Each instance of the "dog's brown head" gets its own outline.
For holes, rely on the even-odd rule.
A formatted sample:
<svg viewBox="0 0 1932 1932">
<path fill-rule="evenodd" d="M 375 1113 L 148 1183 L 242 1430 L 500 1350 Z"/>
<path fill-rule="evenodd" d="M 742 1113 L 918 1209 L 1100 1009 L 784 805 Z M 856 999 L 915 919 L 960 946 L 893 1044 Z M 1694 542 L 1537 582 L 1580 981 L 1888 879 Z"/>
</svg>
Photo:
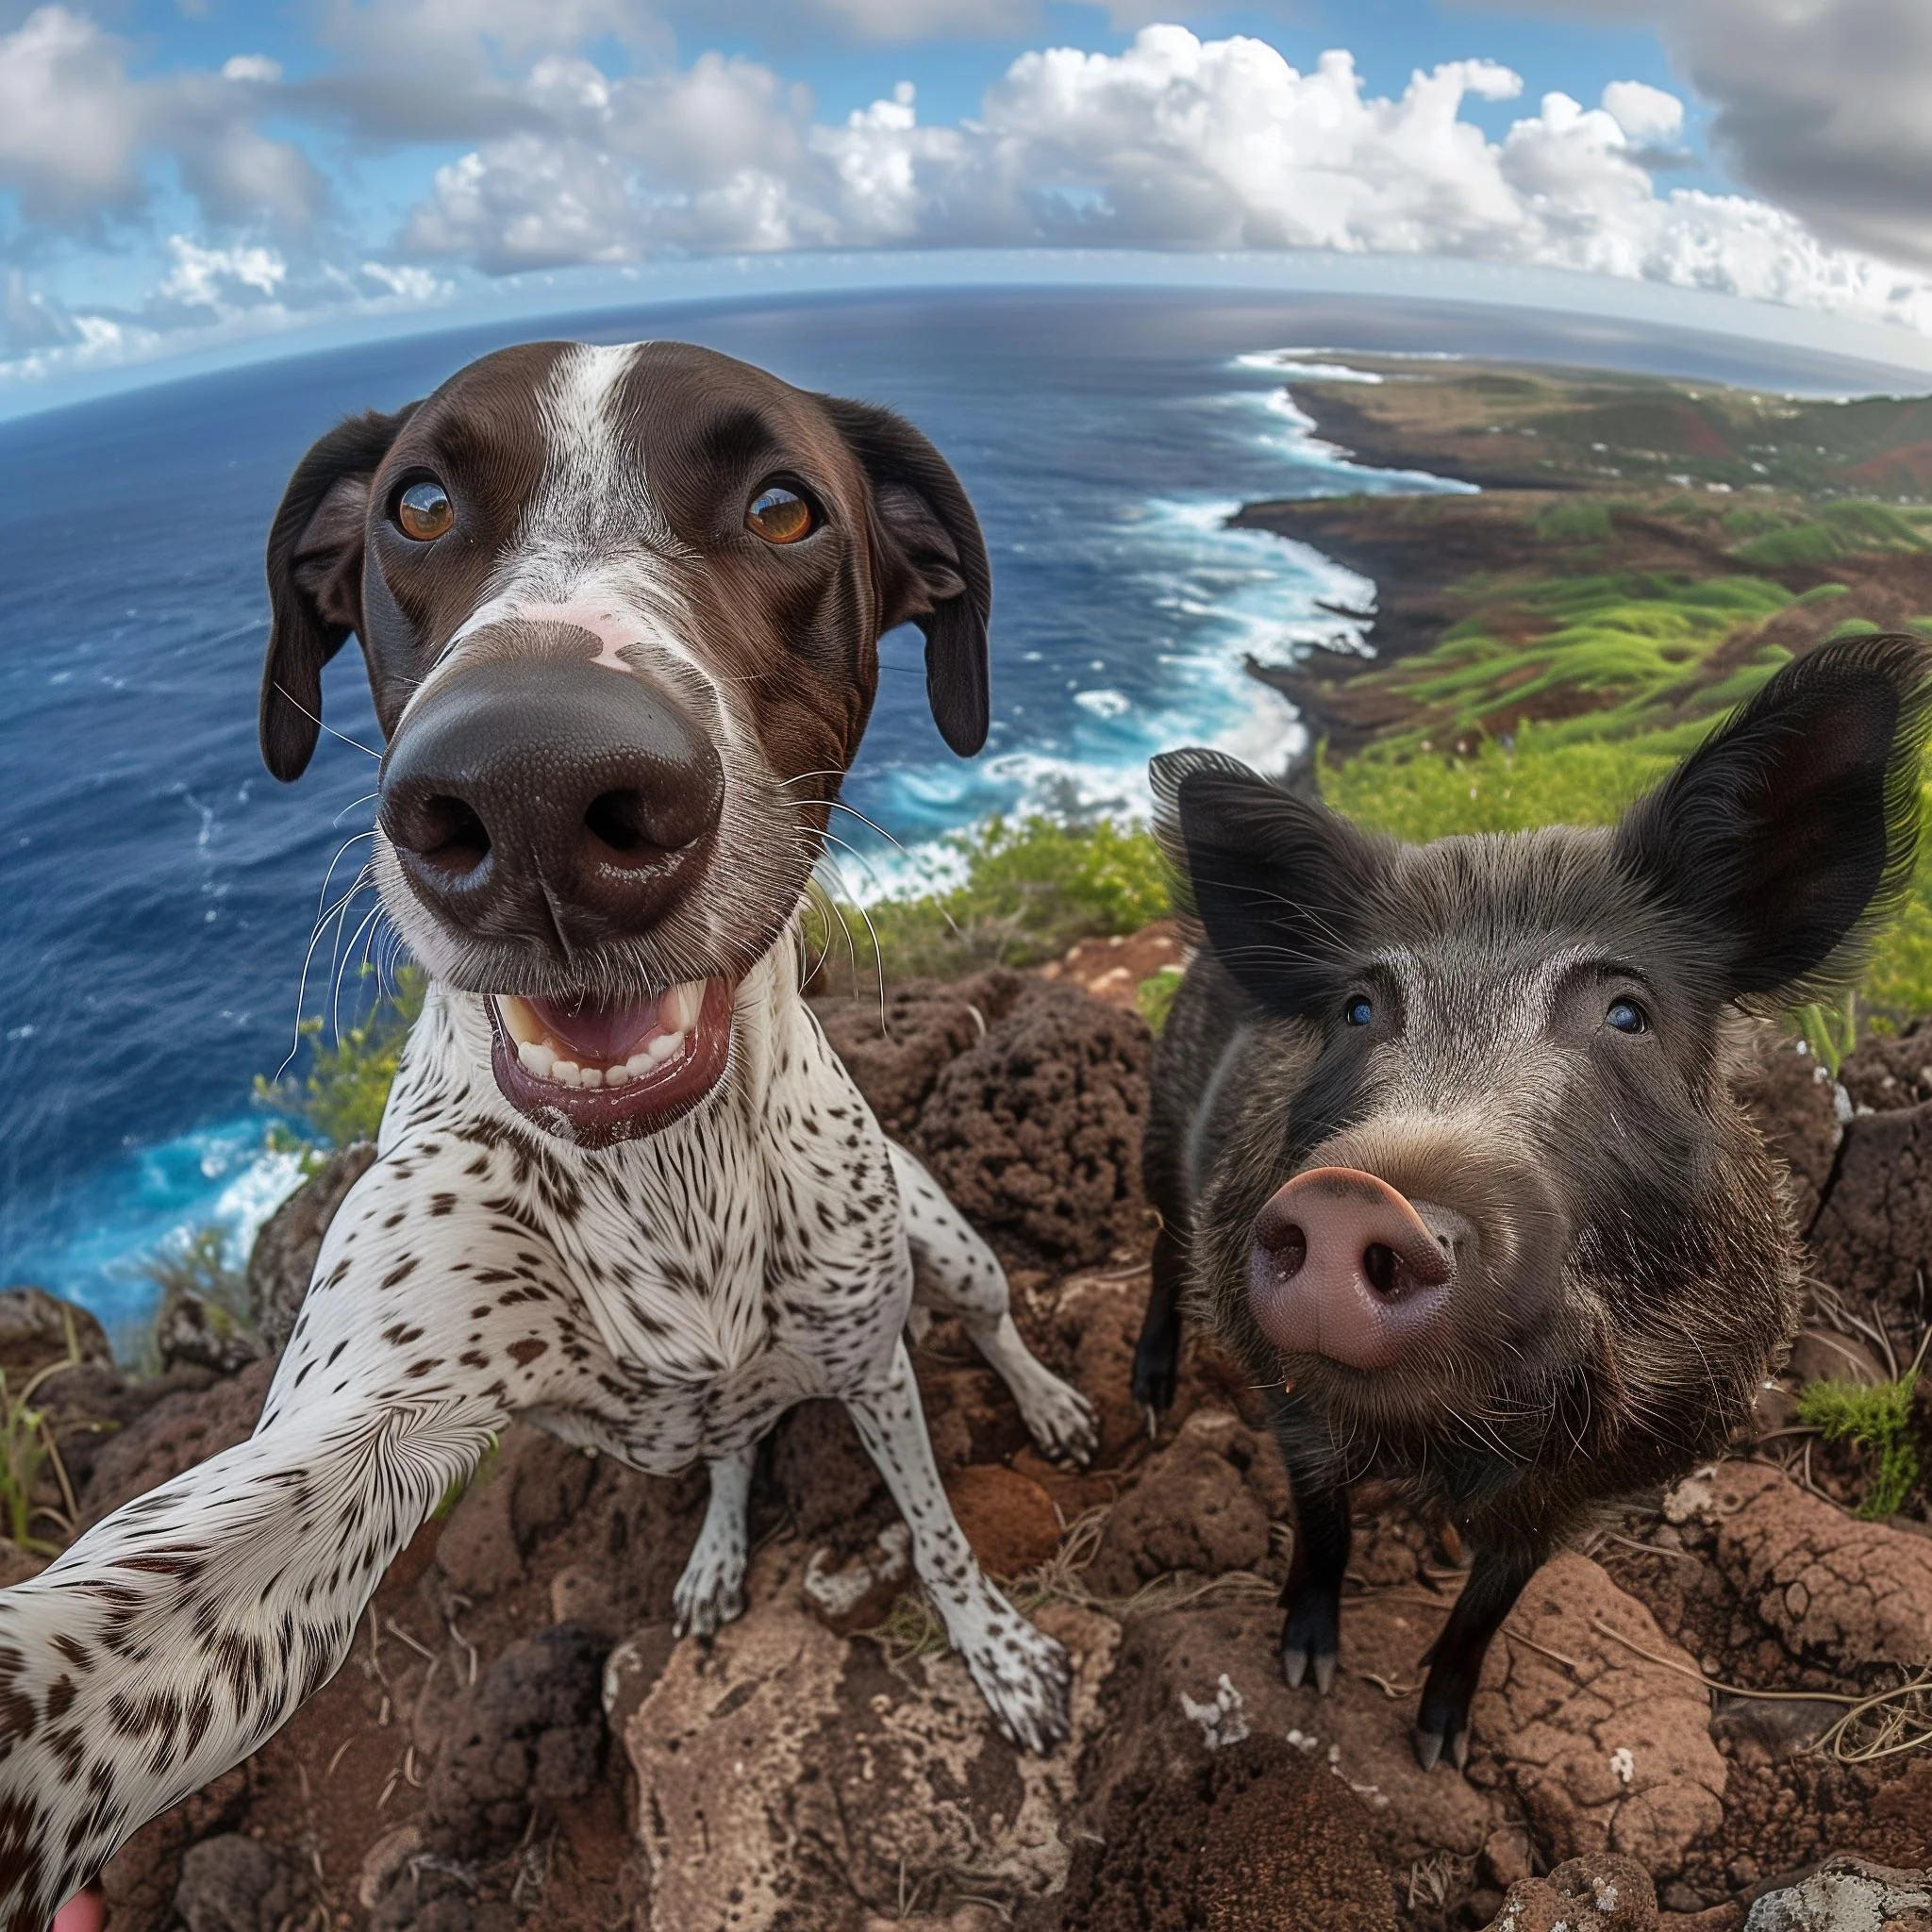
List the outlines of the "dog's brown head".
<svg viewBox="0 0 1932 1932">
<path fill-rule="evenodd" d="M 274 616 L 259 708 L 263 758 L 278 779 L 299 776 L 318 740 L 322 668 L 352 631 L 360 639 L 385 738 L 375 865 L 387 908 L 418 958 L 443 982 L 489 996 L 498 1085 L 532 1119 L 591 1146 L 658 1130 L 709 1092 L 728 1061 L 733 988 L 794 915 L 876 692 L 879 635 L 908 619 L 925 631 L 928 697 L 947 744 L 970 756 L 987 736 L 989 569 L 977 523 L 960 483 L 926 439 L 886 409 L 804 392 L 747 364 L 691 345 L 540 343 L 486 356 L 418 405 L 345 421 L 303 458 L 276 513 L 267 557 Z"/>
</svg>

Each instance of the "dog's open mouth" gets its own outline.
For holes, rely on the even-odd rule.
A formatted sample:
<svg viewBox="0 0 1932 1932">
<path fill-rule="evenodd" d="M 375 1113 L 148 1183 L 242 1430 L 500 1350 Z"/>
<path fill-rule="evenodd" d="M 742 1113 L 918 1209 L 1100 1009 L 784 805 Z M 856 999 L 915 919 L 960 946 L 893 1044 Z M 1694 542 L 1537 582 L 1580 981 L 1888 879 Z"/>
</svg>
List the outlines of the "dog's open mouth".
<svg viewBox="0 0 1932 1932">
<path fill-rule="evenodd" d="M 581 1145 L 598 1146 L 658 1132 L 704 1099 L 722 1077 L 730 1056 L 733 988 L 727 979 L 715 978 L 681 984 L 661 994 L 615 1003 L 569 1002 L 495 994 L 487 999 L 493 1032 L 492 1067 L 499 1089 L 513 1106 L 538 1124 Z"/>
</svg>

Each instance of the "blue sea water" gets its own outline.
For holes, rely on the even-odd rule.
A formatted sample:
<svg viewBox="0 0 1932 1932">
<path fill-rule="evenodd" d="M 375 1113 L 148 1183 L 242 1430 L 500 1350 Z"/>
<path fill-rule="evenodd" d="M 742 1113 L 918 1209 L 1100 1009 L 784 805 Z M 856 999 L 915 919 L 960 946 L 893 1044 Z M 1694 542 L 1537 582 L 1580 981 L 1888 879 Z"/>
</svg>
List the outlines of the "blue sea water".
<svg viewBox="0 0 1932 1932">
<path fill-rule="evenodd" d="M 295 1174 L 291 1159 L 270 1153 L 250 1084 L 288 1057 L 300 1012 L 327 1014 L 341 972 L 370 941 L 363 898 L 308 952 L 316 914 L 356 877 L 372 805 L 374 720 L 353 650 L 330 668 L 326 738 L 301 785 L 280 788 L 261 771 L 254 741 L 255 691 L 266 622 L 259 554 L 281 484 L 307 443 L 346 410 L 400 404 L 508 336 L 474 329 L 314 355 L 154 388 L 0 425 L 0 1281 L 38 1280 L 125 1327 L 153 1296 L 133 1262 L 192 1227 L 219 1222 L 238 1252 Z M 1321 602 L 1361 608 L 1374 589 L 1308 548 L 1223 525 L 1251 497 L 1452 487 L 1435 479 L 1359 469 L 1310 439 L 1282 383 L 1325 345 L 1639 367 L 1819 392 L 1874 387 L 1876 371 L 1749 344 L 1519 313 L 1314 298 L 949 291 L 572 316 L 554 332 L 604 341 L 663 334 L 704 341 L 808 385 L 891 403 L 924 426 L 959 470 L 983 517 L 995 573 L 993 738 L 978 760 L 951 758 L 924 712 L 917 633 L 894 634 L 869 739 L 845 796 L 897 844 L 841 823 L 845 885 L 866 897 L 930 865 L 941 836 L 992 811 L 1067 804 L 1130 813 L 1143 801 L 1145 758 L 1167 744 L 1208 741 L 1276 763 L 1296 741 L 1292 712 L 1244 671 L 1246 657 L 1280 659 L 1339 628 Z"/>
</svg>

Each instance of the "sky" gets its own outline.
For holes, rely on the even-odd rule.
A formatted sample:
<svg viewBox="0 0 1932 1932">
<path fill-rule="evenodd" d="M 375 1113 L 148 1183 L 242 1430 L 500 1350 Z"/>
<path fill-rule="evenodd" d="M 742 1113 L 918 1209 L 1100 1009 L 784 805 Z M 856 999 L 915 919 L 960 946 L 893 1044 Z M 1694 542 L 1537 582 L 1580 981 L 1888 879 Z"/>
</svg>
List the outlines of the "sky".
<svg viewBox="0 0 1932 1932">
<path fill-rule="evenodd" d="M 847 281 L 986 250 L 1143 251 L 1185 279 L 1191 262 L 1313 258 L 1447 263 L 1446 273 L 1570 272 L 1603 289 L 1693 290 L 1932 341 L 1932 0 L 1288 0 L 1203 8 L 1141 0 L 152 0 L 0 1 L 0 393 L 236 352 L 293 331 L 419 325 L 531 288 L 590 295 L 621 281 L 632 301 L 723 263 L 839 258 Z"/>
</svg>

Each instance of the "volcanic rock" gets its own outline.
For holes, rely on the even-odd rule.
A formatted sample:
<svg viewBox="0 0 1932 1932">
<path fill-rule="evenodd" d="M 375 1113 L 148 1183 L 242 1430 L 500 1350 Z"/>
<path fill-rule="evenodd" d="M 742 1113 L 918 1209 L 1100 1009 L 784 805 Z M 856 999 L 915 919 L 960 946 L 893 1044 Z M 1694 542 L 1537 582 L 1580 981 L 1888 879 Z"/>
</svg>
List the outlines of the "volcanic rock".
<svg viewBox="0 0 1932 1932">
<path fill-rule="evenodd" d="M 308 1287 L 324 1235 L 344 1197 L 376 1158 L 374 1143 L 359 1141 L 331 1154 L 320 1170 L 279 1205 L 259 1230 L 249 1258 L 246 1275 L 248 1304 L 256 1330 L 271 1354 L 278 1352 L 286 1343 Z"/>
<path fill-rule="evenodd" d="M 1662 1634 L 1645 1607 L 1617 1588 L 1598 1565 L 1577 1553 L 1552 1558 L 1533 1578 L 1491 1650 L 1473 1713 L 1473 1729 L 1500 1757 L 1534 1829 L 1561 1859 L 1618 1853 L 1660 1876 L 1676 1874 L 1691 1842 L 1721 1824 L 1727 1766 L 1708 1737 L 1708 1696 L 1693 1675 L 1694 1663 Z"/>
<path fill-rule="evenodd" d="M 275 1932 L 286 1921 L 295 1902 L 291 1875 L 280 1856 L 271 1847 L 241 1833 L 230 1832 L 191 1845 L 183 1855 L 174 1907 L 191 1932 Z"/>
<path fill-rule="evenodd" d="M 1799 1042 L 1766 1022 L 1755 1029 L 1752 1050 L 1733 1089 L 1757 1124 L 1771 1151 L 1787 1164 L 1790 1195 L 1799 1229 L 1810 1226 L 1828 1186 L 1843 1128 L 1837 1113 L 1834 1086 L 1827 1069 Z"/>
<path fill-rule="evenodd" d="M 163 1367 L 185 1366 L 206 1369 L 219 1377 L 233 1374 L 266 1353 L 263 1340 L 235 1321 L 234 1316 L 217 1303 L 179 1287 L 168 1288 L 153 1325 L 156 1349 Z"/>
<path fill-rule="evenodd" d="M 1641 1865 L 1630 1858 L 1611 1856 L 1566 1860 L 1543 1878 L 1526 1878 L 1513 1884 L 1488 1932 L 1655 1932 L 1659 1924 L 1657 1898 L 1651 1879 Z"/>
<path fill-rule="evenodd" d="M 909 1134 L 942 1071 L 957 1058 L 982 1040 L 1009 1012 L 1028 984 L 1019 973 L 996 967 L 956 983 L 916 978 L 890 988 L 883 1002 L 875 994 L 830 995 L 810 1002 L 824 1034 L 887 1133 L 900 1138 Z"/>
<path fill-rule="evenodd" d="M 1794 1885 L 1763 1894 L 1752 1905 L 1744 1932 L 1925 1932 L 1932 1927 L 1932 1871 L 1899 1871 L 1848 1857 L 1833 1857 Z"/>
<path fill-rule="evenodd" d="M 1111 1510 L 1097 1556 L 1086 1574 L 1089 1587 L 1105 1595 L 1128 1596 L 1143 1582 L 1180 1570 L 1207 1575 L 1261 1569 L 1270 1555 L 1271 1500 L 1286 1514 L 1287 1485 L 1273 1449 L 1224 1410 L 1198 1409 L 1187 1419 L 1174 1441 L 1149 1459 L 1136 1485 Z M 1266 1477 L 1272 1471 L 1279 1493 L 1270 1498 Z"/>
<path fill-rule="evenodd" d="M 1800 1488 L 1775 1467 L 1732 1461 L 1721 1465 L 1712 1485 L 1716 1563 L 1757 1614 L 1794 1654 L 1810 1654 L 1842 1669 L 1868 1663 L 1916 1663 L 1932 1660 L 1932 1540 L 1854 1518 Z"/>
<path fill-rule="evenodd" d="M 1924 1312 L 1922 1283 L 1932 1271 L 1932 1102 L 1909 1108 L 1857 1116 L 1847 1126 L 1835 1181 L 1808 1238 L 1811 1260 L 1818 1274 L 1840 1290 L 1876 1299 L 1891 1315 L 1902 1336 L 1914 1336 Z"/>
<path fill-rule="evenodd" d="M 1066 1881 L 1077 1762 L 1101 1730 L 1099 1695 L 1119 1635 L 1109 1620 L 1062 1604 L 1044 1607 L 1036 1618 L 1075 1658 L 1073 1742 L 1044 1760 L 1018 1753 L 998 1734 L 962 1663 L 950 1653 L 908 1657 L 891 1670 L 871 1641 L 841 1639 L 803 1607 L 797 1545 L 779 1542 L 753 1557 L 744 1616 L 721 1629 L 710 1647 L 681 1643 L 624 1726 L 623 1740 L 636 1775 L 636 1824 L 650 1868 L 649 1932 L 728 1924 L 737 1932 L 808 1924 L 817 1932 L 858 1932 L 874 1916 L 898 1917 L 912 1898 L 944 1924 L 949 1890 L 1016 1904 L 1055 1891 Z"/>
<path fill-rule="evenodd" d="M 0 1374 L 4 1374 L 7 1390 L 16 1398 L 37 1372 L 55 1363 L 75 1360 L 111 1368 L 112 1351 L 101 1324 L 90 1311 L 35 1286 L 14 1286 L 0 1291 Z"/>
<path fill-rule="evenodd" d="M 1124 1236 L 1138 1233 L 1145 1213 L 1139 1171 L 1141 1138 L 1147 1107 L 1148 1029 L 1136 1015 L 1097 1002 L 1073 988 L 1037 984 L 1002 1022 L 944 1069 L 921 1112 L 913 1140 L 941 1189 L 981 1231 L 1058 1262 L 1091 1263 L 1103 1259 Z"/>
</svg>

